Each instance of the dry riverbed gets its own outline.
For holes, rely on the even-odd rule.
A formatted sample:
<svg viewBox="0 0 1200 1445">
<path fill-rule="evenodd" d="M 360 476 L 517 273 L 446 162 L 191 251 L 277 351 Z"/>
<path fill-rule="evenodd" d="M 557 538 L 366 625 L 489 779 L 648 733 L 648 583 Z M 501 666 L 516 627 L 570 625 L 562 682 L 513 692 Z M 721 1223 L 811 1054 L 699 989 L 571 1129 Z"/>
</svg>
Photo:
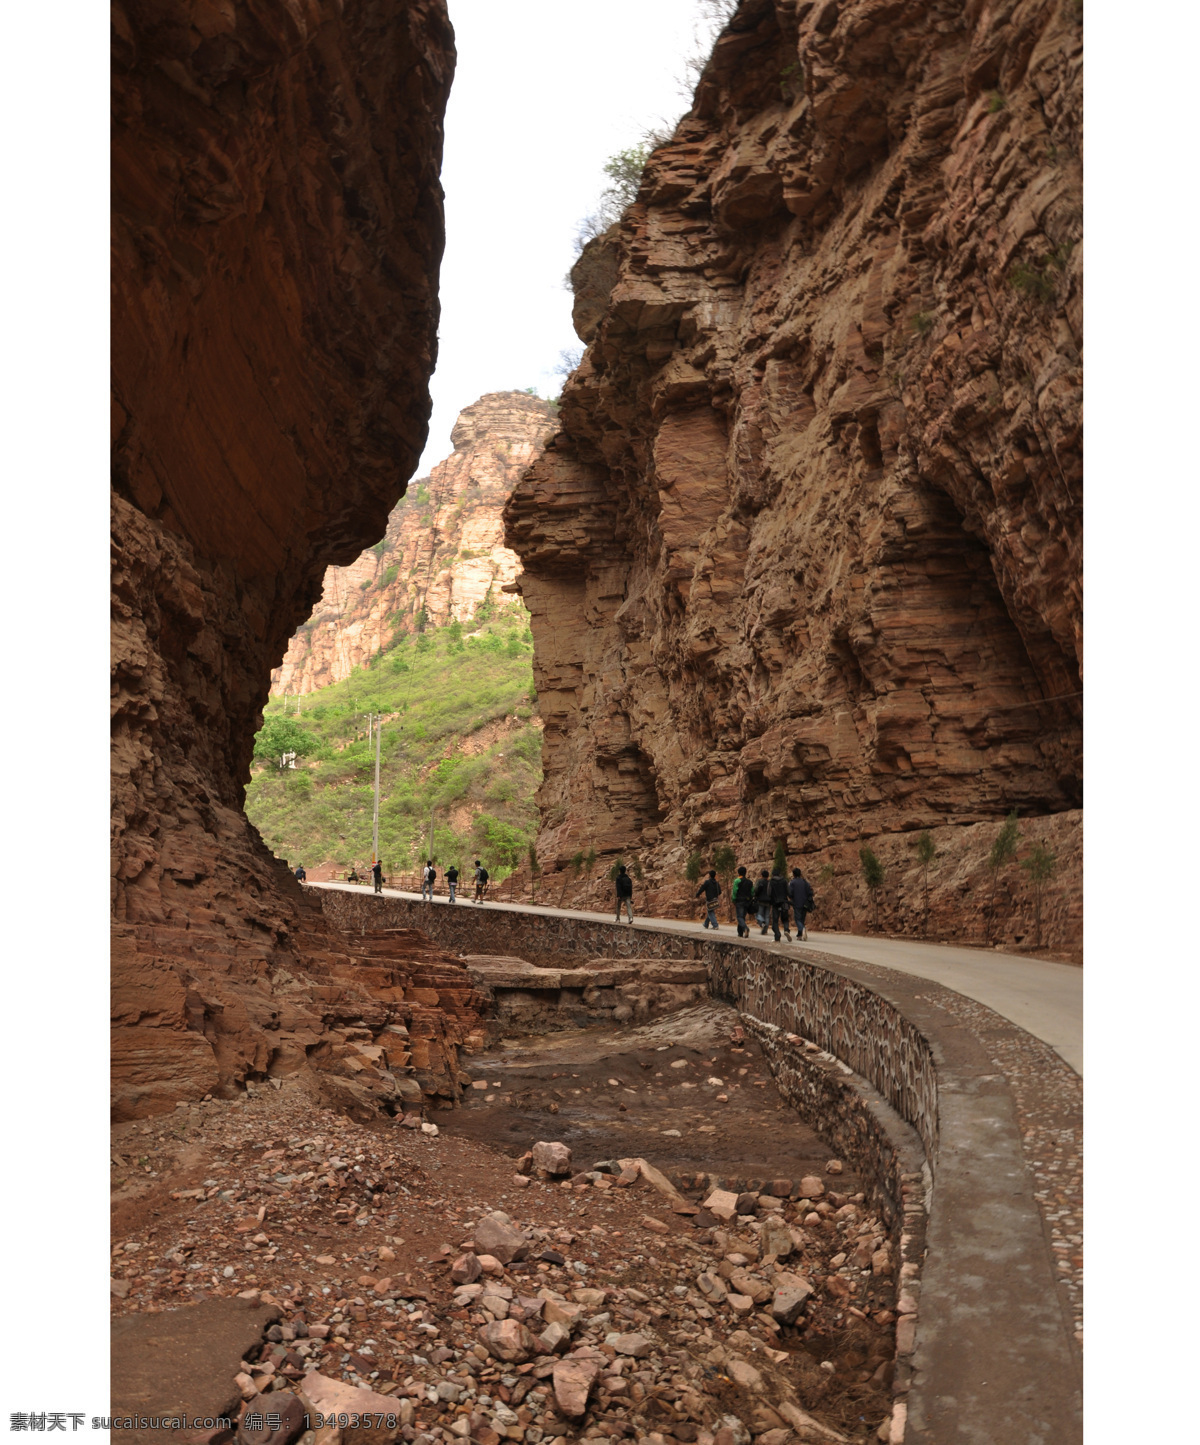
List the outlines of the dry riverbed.
<svg viewBox="0 0 1200 1445">
<path fill-rule="evenodd" d="M 113 1280 L 116 1313 L 176 1309 L 210 1296 L 239 1295 L 281 1305 L 281 1320 L 242 1362 L 238 1385 L 251 1413 L 296 1393 L 333 1402 L 349 1387 L 362 1407 L 393 1415 L 393 1438 L 421 1441 L 627 1440 L 732 1445 L 874 1439 L 890 1413 L 895 1291 L 890 1246 L 853 1177 L 778 1099 L 756 1045 L 739 1037 L 733 1012 L 709 1004 L 641 1029 L 517 1040 L 471 1063 L 476 1082 L 463 1109 L 429 1113 L 437 1134 L 391 1121 L 362 1125 L 318 1107 L 296 1080 L 230 1102 L 214 1100 L 114 1131 Z M 569 1175 L 538 1178 L 524 1153 L 537 1141 L 560 1141 L 572 1150 Z"/>
</svg>

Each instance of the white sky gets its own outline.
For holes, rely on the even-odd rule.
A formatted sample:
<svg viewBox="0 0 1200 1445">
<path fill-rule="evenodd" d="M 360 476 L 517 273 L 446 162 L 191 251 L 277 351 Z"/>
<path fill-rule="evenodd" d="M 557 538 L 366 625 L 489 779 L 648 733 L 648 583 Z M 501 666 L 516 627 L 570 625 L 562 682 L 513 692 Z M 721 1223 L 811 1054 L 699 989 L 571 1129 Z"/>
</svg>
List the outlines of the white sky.
<svg viewBox="0 0 1200 1445">
<path fill-rule="evenodd" d="M 554 371 L 562 350 L 579 346 L 570 322 L 571 298 L 561 283 L 575 256 L 573 241 L 578 222 L 594 208 L 607 181 L 602 168 L 608 157 L 637 143 L 647 128 L 676 120 L 689 106 L 679 86 L 699 15 L 696 0 L 603 0 L 451 0 L 450 13 L 456 32 L 458 63 L 447 114 L 444 168 L 447 241 L 442 271 L 439 364 L 431 386 L 434 403 L 429 440 L 417 474 L 421 475 L 450 452 L 450 432 L 458 413 L 485 392 L 536 387 L 542 395 L 558 393 L 562 380 Z"/>
</svg>

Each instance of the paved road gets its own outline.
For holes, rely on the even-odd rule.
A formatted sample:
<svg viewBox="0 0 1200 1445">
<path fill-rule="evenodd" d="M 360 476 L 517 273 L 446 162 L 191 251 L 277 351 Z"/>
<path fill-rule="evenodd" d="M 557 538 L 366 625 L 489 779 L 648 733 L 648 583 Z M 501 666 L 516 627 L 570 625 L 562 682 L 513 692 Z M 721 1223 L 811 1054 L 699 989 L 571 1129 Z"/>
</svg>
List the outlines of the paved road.
<svg viewBox="0 0 1200 1445">
<path fill-rule="evenodd" d="M 1083 971 L 1080 967 L 968 947 L 819 932 L 809 929 L 809 946 L 829 954 L 886 967 L 933 981 L 980 1002 L 1050 1045 L 1081 1076 L 1083 1071 L 1082 1011 Z M 633 927 L 688 933 L 703 933 L 700 922 L 641 918 Z M 537 912 L 596 921 L 613 921 L 609 914 L 537 906 Z M 489 902 L 486 907 L 524 911 L 531 905 Z M 420 895 L 385 889 L 390 895 L 417 900 Z M 732 925 L 721 925 L 721 935 L 735 936 Z M 343 884 L 325 884 L 359 891 L 371 890 Z M 445 896 L 435 898 L 435 905 L 448 905 Z"/>
</svg>

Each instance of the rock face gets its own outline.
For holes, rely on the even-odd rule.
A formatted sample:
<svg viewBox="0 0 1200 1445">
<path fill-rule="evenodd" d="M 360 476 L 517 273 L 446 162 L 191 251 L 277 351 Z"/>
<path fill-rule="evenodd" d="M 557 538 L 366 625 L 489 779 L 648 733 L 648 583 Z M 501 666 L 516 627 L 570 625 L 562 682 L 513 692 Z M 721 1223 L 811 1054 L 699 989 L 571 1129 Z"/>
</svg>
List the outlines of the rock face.
<svg viewBox="0 0 1200 1445">
<path fill-rule="evenodd" d="M 311 617 L 292 638 L 282 665 L 272 673 L 272 691 L 277 694 L 305 693 L 344 679 L 389 643 L 396 629 L 412 633 L 422 610 L 432 626 L 471 619 L 489 594 L 494 597 L 513 582 L 521 567 L 515 554 L 503 546 L 503 508 L 520 476 L 538 455 L 554 424 L 551 405 L 522 391 L 487 394 L 460 414 L 452 433 L 453 453 L 414 484 L 389 518 L 384 539 L 346 567 L 330 567 L 325 574 L 321 598 Z"/>
<path fill-rule="evenodd" d="M 1080 16 L 1057 4 L 881 7 L 857 0 L 838 6 L 745 0 L 716 46 L 687 117 L 651 158 L 635 205 L 576 264 L 576 326 L 589 348 L 562 396 L 562 430 L 522 480 L 506 511 L 506 538 L 525 564 L 519 587 L 533 615 L 536 678 L 545 728 L 540 859 L 563 866 L 579 849 L 640 855 L 650 895 L 678 882 L 686 855 L 726 842 L 769 863 L 777 839 L 816 868 L 830 850 L 927 828 L 990 825 L 1013 808 L 1034 818 L 1076 810 L 1081 804 Z"/>
<path fill-rule="evenodd" d="M 308 946 L 337 955 L 339 945 L 243 816 L 242 795 L 271 670 L 316 599 L 327 564 L 348 562 L 381 531 L 424 445 L 436 341 L 436 281 L 444 234 L 440 187 L 441 119 L 455 54 L 442 0 L 387 5 L 262 7 L 247 0 L 130 0 L 114 8 L 113 232 L 113 769 L 114 1057 L 123 1109 L 151 1111 L 268 1068 L 280 970 L 298 969 L 297 931 L 315 931 Z"/>
</svg>

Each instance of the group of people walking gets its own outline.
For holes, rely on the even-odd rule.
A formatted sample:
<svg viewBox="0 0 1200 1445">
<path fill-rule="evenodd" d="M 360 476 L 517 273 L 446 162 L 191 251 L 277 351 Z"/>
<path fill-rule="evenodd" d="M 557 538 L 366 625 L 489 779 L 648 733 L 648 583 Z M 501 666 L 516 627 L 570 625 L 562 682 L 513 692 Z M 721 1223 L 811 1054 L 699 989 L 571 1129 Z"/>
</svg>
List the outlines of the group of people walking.
<svg viewBox="0 0 1200 1445">
<path fill-rule="evenodd" d="M 731 890 L 738 937 L 750 937 L 750 917 L 754 918 L 763 937 L 772 929 L 775 941 L 793 941 L 792 922 L 797 943 L 807 938 L 806 920 L 815 903 L 812 887 L 798 866 L 792 869 L 791 879 L 786 878 L 783 868 L 762 869 L 757 880 L 750 878 L 747 866 L 738 866 Z M 704 927 L 718 930 L 717 903 L 723 889 L 715 869 L 711 869 L 694 896 L 705 899 Z M 624 864 L 619 864 L 615 875 L 616 923 L 624 913 L 629 924 L 633 923 L 633 881 Z M 421 900 L 432 902 L 438 873 L 432 859 L 428 859 L 422 870 Z M 475 903 L 485 901 L 489 880 L 488 869 L 477 858 L 474 862 Z M 461 873 L 453 864 L 445 873 L 450 903 L 455 903 Z M 382 892 L 383 864 L 376 860 L 371 869 L 376 894 Z M 305 881 L 306 872 L 301 864 L 294 872 L 301 882 Z M 350 881 L 357 881 L 357 871 L 350 874 Z"/>
<path fill-rule="evenodd" d="M 474 860 L 475 903 L 484 902 L 489 881 L 489 872 L 480 860 Z M 423 869 L 421 893 L 423 901 L 433 901 L 434 885 L 438 876 L 433 860 L 429 859 Z M 456 866 L 452 865 L 445 873 L 445 879 L 448 887 L 449 903 L 455 903 L 460 874 Z"/>
<path fill-rule="evenodd" d="M 746 866 L 739 866 L 732 887 L 732 892 L 738 937 L 750 937 L 749 918 L 752 912 L 763 936 L 772 928 L 776 942 L 793 940 L 791 928 L 794 920 L 796 943 L 807 938 L 806 919 L 815 902 L 812 888 L 799 867 L 793 868 L 791 879 L 785 878 L 783 869 L 762 870 L 757 880 L 751 879 Z M 718 930 L 717 903 L 723 888 L 713 868 L 696 891 L 696 898 L 704 897 L 706 912 L 703 927 Z M 624 910 L 629 924 L 633 922 L 632 904 L 633 884 L 625 865 L 619 865 L 615 876 L 616 922 L 620 922 Z"/>
<path fill-rule="evenodd" d="M 784 937 L 792 943 L 791 925 L 794 918 L 797 943 L 806 937 L 806 919 L 815 902 L 812 888 L 799 867 L 793 868 L 791 878 L 787 879 L 779 866 L 769 872 L 764 867 L 757 880 L 751 879 L 746 866 L 739 866 L 731 889 L 738 937 L 750 937 L 749 919 L 752 910 L 761 934 L 765 936 L 770 925 L 777 943 Z M 722 890 L 715 870 L 711 870 L 697 891 L 695 897 L 704 896 L 706 904 L 705 928 L 719 929 L 715 906 Z"/>
</svg>

